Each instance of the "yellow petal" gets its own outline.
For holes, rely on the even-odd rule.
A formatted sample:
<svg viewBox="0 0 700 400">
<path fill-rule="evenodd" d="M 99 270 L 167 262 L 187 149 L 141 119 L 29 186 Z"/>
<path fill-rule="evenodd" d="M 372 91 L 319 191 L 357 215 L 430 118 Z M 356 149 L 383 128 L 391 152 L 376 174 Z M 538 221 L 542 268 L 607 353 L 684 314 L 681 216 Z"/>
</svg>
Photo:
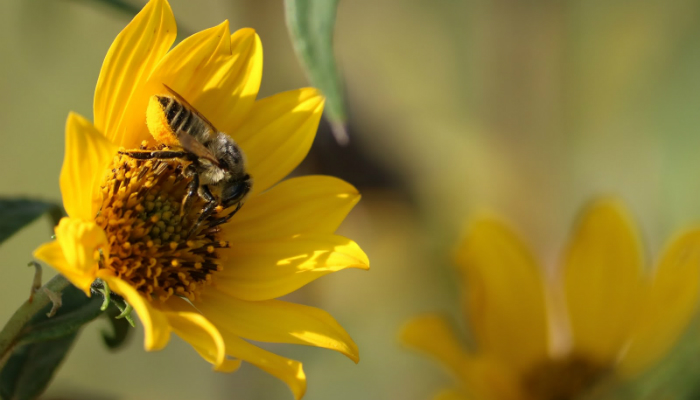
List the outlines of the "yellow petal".
<svg viewBox="0 0 700 400">
<path fill-rule="evenodd" d="M 226 254 L 232 262 L 225 265 L 223 271 L 217 273 L 215 283 L 217 289 L 240 299 L 252 301 L 273 299 L 285 295 L 326 274 L 349 268 L 369 269 L 369 261 L 364 253 L 355 242 L 340 236 L 332 235 L 301 235 L 296 237 L 272 241 L 245 243 L 232 243 L 232 248 Z"/>
<path fill-rule="evenodd" d="M 236 372 L 240 367 L 242 363 L 241 360 L 225 358 L 220 365 L 214 369 L 219 372 L 229 373 Z M 217 360 L 213 354 L 209 352 L 209 349 L 199 347 L 192 345 L 199 355 L 208 362 L 214 365 L 217 363 Z"/>
<path fill-rule="evenodd" d="M 90 287 L 95 278 L 95 275 L 86 274 L 78 270 L 71 264 L 67 261 L 63 253 L 61 246 L 58 241 L 54 241 L 43 244 L 34 251 L 34 257 L 46 263 L 51 266 L 64 276 L 75 286 L 84 291 L 90 297 Z"/>
<path fill-rule="evenodd" d="M 469 396 L 468 396 L 456 390 L 452 389 L 448 389 L 440 392 L 432 400 L 469 400 L 474 398 Z"/>
<path fill-rule="evenodd" d="M 99 131 L 87 120 L 78 114 L 71 112 L 68 117 L 66 125 L 66 137 L 64 161 L 60 176 L 60 185 L 65 209 L 70 217 L 86 220 L 93 220 L 98 210 L 101 199 L 101 194 L 99 186 L 109 164 L 118 151 L 118 147 L 105 139 Z"/>
<path fill-rule="evenodd" d="M 202 301 L 196 304 L 203 314 L 218 326 L 246 339 L 265 342 L 303 344 L 335 350 L 347 356 L 355 362 L 359 362 L 359 350 L 349 335 L 335 320 L 330 314 L 318 308 L 275 300 L 252 302 L 237 299 L 215 290 L 207 290 L 202 295 Z"/>
<path fill-rule="evenodd" d="M 523 392 L 523 380 L 522 371 L 514 371 L 513 365 L 509 364 L 507 360 L 503 361 L 494 359 L 488 356 L 481 356 L 470 359 L 465 379 L 466 387 L 474 399 L 515 400 L 521 400 L 528 397 Z"/>
<path fill-rule="evenodd" d="M 221 328 L 221 333 L 224 339 L 227 350 L 227 354 L 250 363 L 281 380 L 286 383 L 292 392 L 296 400 L 301 399 L 306 391 L 306 378 L 300 362 L 283 357 L 267 351 L 251 344 L 223 328 Z"/>
<path fill-rule="evenodd" d="M 171 327 L 164 313 L 151 305 L 149 301 L 142 297 L 140 293 L 124 281 L 116 277 L 105 275 L 100 275 L 101 278 L 107 282 L 111 290 L 122 296 L 135 310 L 144 326 L 145 335 L 144 346 L 146 351 L 155 351 L 164 348 L 167 344 L 170 338 Z"/>
<path fill-rule="evenodd" d="M 79 219 L 64 217 L 60 221 L 55 230 L 56 236 L 56 241 L 40 247 L 35 253 L 35 257 L 51 265 L 64 275 L 77 287 L 90 296 L 90 285 L 95 280 L 98 267 L 98 248 L 108 252 L 109 248 L 106 235 L 102 229 L 93 222 L 87 222 Z"/>
<path fill-rule="evenodd" d="M 253 29 L 242 29 L 229 36 L 229 25 L 227 20 L 220 25 L 200 32 L 185 39 L 164 57 L 149 80 L 149 89 L 153 94 L 164 93 L 164 83 L 181 95 L 220 130 L 233 135 L 235 130 L 253 106 L 259 89 L 262 75 L 262 47 L 260 39 Z"/>
<path fill-rule="evenodd" d="M 194 307 L 188 306 L 193 311 L 186 311 L 184 306 L 179 310 L 169 311 L 165 311 L 164 314 L 167 319 L 168 323 L 174 332 L 184 340 L 189 343 L 209 361 L 213 364 L 215 370 L 231 366 L 226 364 L 226 357 L 224 340 L 216 327 L 202 315 L 194 311 Z M 180 299 L 176 299 L 183 303 L 185 302 Z"/>
<path fill-rule="evenodd" d="M 488 354 L 492 354 L 500 360 L 507 360 L 512 365 L 521 370 L 546 357 L 548 336 L 546 321 L 544 286 L 541 277 L 541 273 L 529 251 L 510 229 L 495 219 L 485 217 L 477 220 L 471 227 L 465 240 L 458 250 L 457 261 L 463 276 L 468 296 L 467 303 L 468 317 L 476 337 L 479 348 Z"/>
<path fill-rule="evenodd" d="M 254 180 L 252 195 L 261 192 L 278 182 L 292 171 L 306 156 L 315 136 L 323 109 L 324 99 L 316 89 L 306 88 L 285 92 L 257 101 L 241 126 L 231 135 L 237 140 L 247 157 L 247 168 Z"/>
<path fill-rule="evenodd" d="M 445 318 L 439 315 L 429 314 L 413 318 L 405 325 L 400 333 L 400 339 L 403 344 L 424 353 L 438 361 L 463 383 L 470 393 L 477 399 L 495 399 L 512 400 L 519 399 L 519 393 L 521 389 L 519 385 L 519 376 L 507 367 L 508 362 L 502 363 L 494 359 L 469 354 L 455 334 L 453 328 Z"/>
<path fill-rule="evenodd" d="M 565 290 L 575 349 L 591 356 L 600 362 L 609 362 L 615 360 L 620 350 L 629 338 L 630 326 L 633 322 L 644 285 L 642 250 L 632 222 L 622 205 L 613 200 L 603 200 L 592 203 L 582 216 L 574 232 L 564 258 L 564 268 Z"/>
<path fill-rule="evenodd" d="M 112 142 L 128 148 L 136 148 L 141 141 L 149 136 L 144 123 L 146 107 L 149 95 L 144 90 L 145 83 L 159 61 L 166 53 L 176 38 L 176 25 L 170 6 L 166 0 L 151 0 L 120 33 L 112 44 L 103 63 L 96 87 L 94 103 L 95 126 Z"/>
<path fill-rule="evenodd" d="M 268 191 L 250 199 L 232 220 L 230 224 L 224 227 L 225 239 L 234 243 L 265 240 L 303 234 L 333 233 L 360 198 L 358 191 L 351 185 L 340 179 L 327 176 L 304 176 L 285 180 Z"/>
<path fill-rule="evenodd" d="M 452 327 L 445 318 L 439 315 L 430 314 L 413 318 L 405 324 L 400 333 L 400 341 L 405 345 L 426 354 L 440 362 L 452 373 L 457 377 L 464 377 L 466 370 L 469 356 L 464 347 L 456 335 Z"/>
<path fill-rule="evenodd" d="M 700 272 L 700 230 L 694 230 L 683 234 L 670 243 L 660 260 L 655 276 L 643 307 L 641 307 L 637 323 L 633 329 L 633 337 L 631 345 L 621 361 L 621 370 L 628 375 L 636 374 L 665 354 L 675 342 L 689 323 L 695 312 L 699 296 Z"/>
<path fill-rule="evenodd" d="M 234 372 L 240 367 L 241 361 L 226 358 L 225 347 L 224 341 L 218 329 L 208 320 L 197 311 L 190 303 L 183 299 L 178 297 L 171 297 L 169 301 L 165 304 L 160 305 L 163 310 L 167 310 L 164 313 L 170 325 L 175 333 L 191 345 L 204 359 L 213 364 L 216 371 L 223 372 Z"/>
</svg>

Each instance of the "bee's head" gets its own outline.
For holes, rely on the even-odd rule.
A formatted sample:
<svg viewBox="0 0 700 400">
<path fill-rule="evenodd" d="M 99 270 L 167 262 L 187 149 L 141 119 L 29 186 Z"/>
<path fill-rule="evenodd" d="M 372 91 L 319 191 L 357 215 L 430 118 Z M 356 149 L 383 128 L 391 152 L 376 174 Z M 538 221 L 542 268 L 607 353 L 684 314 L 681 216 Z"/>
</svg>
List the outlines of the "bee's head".
<svg viewBox="0 0 700 400">
<path fill-rule="evenodd" d="M 224 207 L 228 207 L 242 201 L 250 191 L 252 187 L 252 179 L 248 173 L 244 175 L 233 179 L 227 182 L 227 184 L 223 186 L 221 194 L 221 202 Z"/>
</svg>

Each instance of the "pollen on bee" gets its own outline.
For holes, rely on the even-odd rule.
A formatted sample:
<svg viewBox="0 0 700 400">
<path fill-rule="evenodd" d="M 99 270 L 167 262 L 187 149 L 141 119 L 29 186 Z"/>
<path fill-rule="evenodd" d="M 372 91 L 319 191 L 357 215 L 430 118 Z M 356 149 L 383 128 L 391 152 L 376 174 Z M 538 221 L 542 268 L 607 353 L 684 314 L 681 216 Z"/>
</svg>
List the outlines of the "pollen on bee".
<svg viewBox="0 0 700 400">
<path fill-rule="evenodd" d="M 170 127 L 164 109 L 157 96 L 152 96 L 149 100 L 146 116 L 146 122 L 149 130 L 156 142 L 164 144 L 168 146 L 176 146 L 180 144 L 177 137 Z"/>
</svg>

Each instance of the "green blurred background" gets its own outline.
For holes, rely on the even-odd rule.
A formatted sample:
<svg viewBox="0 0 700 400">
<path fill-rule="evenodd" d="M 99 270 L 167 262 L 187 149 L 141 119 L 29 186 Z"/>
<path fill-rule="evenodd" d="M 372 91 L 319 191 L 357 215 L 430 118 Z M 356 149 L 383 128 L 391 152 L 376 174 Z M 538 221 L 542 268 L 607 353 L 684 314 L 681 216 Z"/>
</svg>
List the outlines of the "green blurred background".
<svg viewBox="0 0 700 400">
<path fill-rule="evenodd" d="M 511 220 L 551 273 L 578 209 L 594 195 L 616 194 L 626 201 L 641 227 L 650 263 L 673 231 L 698 221 L 700 214 L 700 134 L 700 1 L 515 1 L 341 0 L 336 28 L 336 51 L 345 80 L 349 108 L 351 145 L 337 147 L 324 121 L 310 155 L 296 173 L 324 173 L 342 177 L 360 188 L 364 198 L 339 231 L 358 242 L 370 256 L 372 271 L 341 271 L 311 284 L 293 295 L 294 301 L 322 307 L 332 313 L 358 343 L 362 360 L 358 366 L 335 352 L 291 345 L 267 346 L 275 352 L 303 361 L 308 380 L 307 399 L 426 399 L 451 381 L 438 367 L 398 346 L 395 332 L 407 318 L 421 312 L 442 310 L 459 318 L 458 291 L 449 256 L 470 213 L 487 208 Z M 1 0 L 0 5 L 0 193 L 60 201 L 58 174 L 63 159 L 64 123 L 70 109 L 91 118 L 93 91 L 104 55 L 115 36 L 132 16 L 98 0 Z M 51 399 L 292 399 L 283 383 L 246 363 L 235 375 L 216 374 L 189 346 L 176 337 L 163 352 L 144 353 L 140 327 L 125 348 L 111 355 L 102 345 L 99 332 L 108 326 L 101 320 L 86 329 L 44 398 Z M 260 97 L 308 85 L 289 41 L 282 0 L 170 0 L 181 32 L 192 33 L 229 19 L 233 28 L 254 27 L 261 36 L 266 57 Z M 0 247 L 0 321 L 5 321 L 27 297 L 33 272 L 25 266 L 34 248 L 49 237 L 49 222 L 41 219 Z M 146 1 L 129 2 L 139 9 Z"/>
</svg>

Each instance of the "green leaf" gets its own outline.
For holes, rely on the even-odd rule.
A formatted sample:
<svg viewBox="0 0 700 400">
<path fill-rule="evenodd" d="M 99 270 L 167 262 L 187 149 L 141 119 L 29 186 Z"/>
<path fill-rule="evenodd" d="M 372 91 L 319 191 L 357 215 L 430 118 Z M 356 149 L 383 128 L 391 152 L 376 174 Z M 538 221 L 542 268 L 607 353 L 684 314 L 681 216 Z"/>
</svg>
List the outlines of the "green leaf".
<svg viewBox="0 0 700 400">
<path fill-rule="evenodd" d="M 56 339 L 78 331 L 82 326 L 98 317 L 101 313 L 101 302 L 95 299 L 91 299 L 86 303 L 81 305 L 72 311 L 61 314 L 59 313 L 55 316 L 32 324 L 23 330 L 20 343 L 23 344 Z M 63 304 L 59 311 L 65 306 Z"/>
<path fill-rule="evenodd" d="M 56 370 L 68 352 L 77 335 L 77 331 L 69 335 L 49 341 L 36 343 L 31 345 L 22 346 L 15 351 L 0 374 L 0 399 L 24 400 L 36 399 L 46 388 Z"/>
<path fill-rule="evenodd" d="M 32 318 L 23 329 L 18 344 L 14 349 L 7 362 L 0 372 L 0 398 L 4 399 L 23 400 L 35 399 L 45 390 L 58 367 L 69 351 L 78 333 L 80 327 L 94 319 L 99 315 L 102 301 L 98 296 L 88 297 L 80 290 L 71 285 L 62 290 L 62 304 L 55 316 L 50 318 L 46 314 L 53 308 L 50 304 Z"/>
<path fill-rule="evenodd" d="M 120 314 L 120 310 L 116 307 L 109 307 L 105 313 L 112 328 L 112 332 L 103 331 L 102 333 L 103 339 L 108 348 L 112 350 L 116 350 L 124 344 L 132 331 L 130 323 L 126 318 L 115 318 Z"/>
<path fill-rule="evenodd" d="M 343 87 L 336 65 L 333 49 L 333 30 L 335 22 L 338 0 L 285 0 L 286 14 L 287 23 L 295 50 L 303 66 L 312 85 L 320 89 L 326 98 L 326 113 L 337 141 L 341 144 L 346 144 L 348 140 L 346 125 L 347 118 Z"/>
<path fill-rule="evenodd" d="M 21 229 L 45 213 L 50 212 L 56 223 L 62 213 L 62 209 L 57 205 L 49 202 L 24 198 L 10 199 L 0 199 L 0 244 L 6 240 Z"/>
</svg>

